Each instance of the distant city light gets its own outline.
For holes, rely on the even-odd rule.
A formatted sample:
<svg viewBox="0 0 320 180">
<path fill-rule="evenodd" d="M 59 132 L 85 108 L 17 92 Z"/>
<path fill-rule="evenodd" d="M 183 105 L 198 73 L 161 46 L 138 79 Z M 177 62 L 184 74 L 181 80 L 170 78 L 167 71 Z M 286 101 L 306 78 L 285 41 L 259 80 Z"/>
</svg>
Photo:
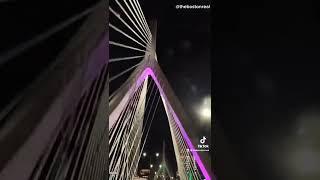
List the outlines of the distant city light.
<svg viewBox="0 0 320 180">
<path fill-rule="evenodd" d="M 147 153 L 145 151 L 143 154 L 143 157 L 146 157 Z"/>
<path fill-rule="evenodd" d="M 150 164 L 150 168 L 153 168 L 153 164 Z"/>
<path fill-rule="evenodd" d="M 156 153 L 156 157 L 159 157 L 159 153 Z"/>
<path fill-rule="evenodd" d="M 163 166 L 160 164 L 159 167 L 160 168 Z"/>
</svg>

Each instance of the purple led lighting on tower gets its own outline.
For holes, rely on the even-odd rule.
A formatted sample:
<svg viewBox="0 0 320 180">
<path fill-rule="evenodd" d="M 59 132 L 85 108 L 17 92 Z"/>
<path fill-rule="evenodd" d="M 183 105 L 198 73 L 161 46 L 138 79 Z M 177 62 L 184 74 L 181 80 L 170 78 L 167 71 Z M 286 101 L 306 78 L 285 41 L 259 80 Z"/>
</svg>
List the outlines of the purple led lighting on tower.
<svg viewBox="0 0 320 180">
<path fill-rule="evenodd" d="M 138 79 L 136 83 L 136 87 L 137 87 L 149 77 L 150 75 L 156 84 L 160 92 L 161 96 L 161 97 L 165 98 L 166 102 L 169 102 L 167 97 L 164 92 L 159 82 L 159 81 L 155 75 L 154 71 L 149 67 L 147 67 L 142 73 Z M 195 149 L 189 137 L 183 127 L 180 120 L 179 119 L 169 103 L 168 104 L 169 109 L 172 114 L 174 119 L 178 126 L 181 132 L 183 137 L 187 144 L 190 150 L 191 149 Z M 206 180 L 211 180 L 211 178 L 202 161 L 200 158 L 200 157 L 196 151 L 191 151 L 192 155 L 193 155 L 195 160 Z"/>
</svg>

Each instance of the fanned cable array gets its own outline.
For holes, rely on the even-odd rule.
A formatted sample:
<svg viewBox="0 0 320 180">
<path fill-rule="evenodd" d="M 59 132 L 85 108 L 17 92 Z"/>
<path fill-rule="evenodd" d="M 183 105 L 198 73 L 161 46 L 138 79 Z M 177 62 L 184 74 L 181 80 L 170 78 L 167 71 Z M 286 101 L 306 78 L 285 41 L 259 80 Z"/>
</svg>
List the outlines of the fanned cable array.
<svg viewBox="0 0 320 180">
<path fill-rule="evenodd" d="M 181 122 L 175 113 L 178 99 L 174 96 L 169 84 L 157 63 L 155 52 L 155 43 L 139 2 L 136 0 L 112 0 L 109 5 L 110 19 L 109 27 L 110 31 L 110 38 L 109 45 L 111 54 L 109 59 L 110 75 L 110 91 L 111 95 L 109 98 L 110 111 L 109 118 L 109 180 L 133 180 L 137 175 L 138 164 L 148 137 L 150 129 L 156 113 L 161 98 L 167 115 L 175 153 L 179 178 L 183 180 L 191 179 L 200 180 L 211 180 L 206 168 L 202 162 Z M 163 171 L 160 168 L 158 174 Z"/>
<path fill-rule="evenodd" d="M 109 45 L 111 54 L 109 60 L 110 68 L 110 77 L 109 81 L 111 85 L 110 93 L 113 94 L 113 90 L 119 87 L 125 80 L 128 76 L 139 64 L 146 54 L 151 48 L 152 35 L 140 5 L 137 0 L 112 0 L 109 5 L 110 23 L 109 21 L 110 37 Z M 110 98 L 114 97 L 111 94 Z"/>
<path fill-rule="evenodd" d="M 121 179 L 125 180 L 130 179 L 135 175 L 142 152 L 142 150 L 147 138 L 160 98 L 154 83 L 149 83 L 146 79 L 136 90 L 131 92 L 129 100 L 118 117 L 114 126 L 109 127 L 109 179 Z M 131 72 L 141 64 L 145 56 L 151 49 L 152 35 L 138 0 L 112 0 L 109 5 L 110 19 L 109 27 L 110 31 L 110 38 L 109 45 L 111 54 L 109 59 L 110 71 L 110 87 L 111 87 L 109 100 L 111 100 L 120 88 Z"/>
<path fill-rule="evenodd" d="M 137 90 L 130 95 L 130 99 L 121 113 L 119 117 L 114 126 L 110 128 L 109 133 L 109 173 L 109 179 L 124 179 L 131 179 L 136 173 L 138 165 L 139 159 L 141 158 L 142 152 L 148 136 L 160 99 L 159 93 L 156 87 L 154 82 L 146 80 L 139 86 Z"/>
</svg>

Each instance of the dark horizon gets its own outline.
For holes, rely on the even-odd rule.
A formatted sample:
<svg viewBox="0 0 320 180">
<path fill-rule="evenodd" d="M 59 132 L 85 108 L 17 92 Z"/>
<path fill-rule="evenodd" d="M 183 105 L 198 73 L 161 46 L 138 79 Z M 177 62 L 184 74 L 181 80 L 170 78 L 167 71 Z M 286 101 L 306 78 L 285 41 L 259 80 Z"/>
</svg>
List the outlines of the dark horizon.
<svg viewBox="0 0 320 180">
<path fill-rule="evenodd" d="M 242 179 L 263 180 L 271 179 L 276 180 L 314 180 L 320 178 L 319 159 L 319 140 L 320 84 L 319 63 L 314 63 L 319 61 L 319 40 L 320 20 L 318 3 L 307 1 L 300 2 L 290 1 L 226 1 L 217 3 L 215 11 L 214 24 L 213 74 L 215 111 L 215 117 L 221 126 L 234 154 L 238 160 L 238 168 L 249 177 Z M 218 178 L 231 179 L 230 169 L 223 168 L 222 164 L 216 166 Z M 220 150 L 216 157 L 223 161 L 223 157 L 228 156 L 222 146 L 217 146 Z"/>
<path fill-rule="evenodd" d="M 179 10 L 175 9 L 175 5 L 184 3 L 176 1 L 160 1 L 156 2 L 144 1 L 140 1 L 143 10 L 147 20 L 157 20 L 157 52 L 158 62 L 165 74 L 170 84 L 178 98 L 182 104 L 193 123 L 201 127 L 202 132 L 194 132 L 200 137 L 207 136 L 209 140 L 211 131 L 210 124 L 202 125 L 198 113 L 198 109 L 204 98 L 211 95 L 211 78 L 210 43 L 210 11 L 206 10 Z M 155 121 L 150 132 L 153 132 L 147 142 L 146 152 L 162 151 L 162 141 L 166 140 L 166 154 L 169 166 L 176 170 L 176 165 L 172 142 L 166 115 L 164 108 L 159 106 Z M 193 141 L 198 142 L 198 139 Z"/>
</svg>

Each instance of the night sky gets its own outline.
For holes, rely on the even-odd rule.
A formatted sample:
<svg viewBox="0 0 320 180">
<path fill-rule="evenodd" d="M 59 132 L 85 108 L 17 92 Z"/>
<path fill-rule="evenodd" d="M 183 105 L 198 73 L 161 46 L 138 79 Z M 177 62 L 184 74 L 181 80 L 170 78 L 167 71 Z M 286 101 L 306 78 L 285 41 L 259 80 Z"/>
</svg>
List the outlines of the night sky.
<svg viewBox="0 0 320 180">
<path fill-rule="evenodd" d="M 203 122 L 199 116 L 199 109 L 205 98 L 211 95 L 211 73 L 210 50 L 210 15 L 208 10 L 176 10 L 174 5 L 181 4 L 186 4 L 176 1 L 139 1 L 147 18 L 148 19 L 157 19 L 157 51 L 158 61 L 168 80 L 174 91 L 178 97 L 194 125 L 200 127 L 201 132 L 196 132 L 200 136 L 204 135 L 210 138 L 210 121 Z M 169 162 L 169 166 L 175 169 L 176 167 L 170 133 L 166 115 L 161 103 L 158 111 L 154 122 L 151 136 L 148 142 L 148 146 L 146 149 L 154 152 L 157 148 L 161 153 L 162 145 L 162 141 L 166 138 L 166 155 Z M 202 1 L 207 4 L 210 1 Z"/>
<path fill-rule="evenodd" d="M 306 1 L 272 1 L 225 1 L 217 3 L 213 22 L 214 26 L 213 84 L 215 108 L 215 117 L 223 129 L 231 150 L 235 155 L 238 164 L 238 168 L 246 174 L 247 178 L 235 175 L 230 175 L 230 171 L 234 172 L 237 170 L 224 168 L 219 164 L 215 164 L 217 176 L 221 179 L 243 179 L 262 180 L 266 179 L 281 180 L 315 180 L 320 179 L 320 146 L 319 142 L 320 114 L 320 81 L 319 60 L 320 56 L 319 42 L 320 38 L 319 34 L 320 26 L 319 3 Z M 224 147 L 218 146 L 220 154 L 215 154 L 221 161 L 228 156 Z"/>
</svg>

